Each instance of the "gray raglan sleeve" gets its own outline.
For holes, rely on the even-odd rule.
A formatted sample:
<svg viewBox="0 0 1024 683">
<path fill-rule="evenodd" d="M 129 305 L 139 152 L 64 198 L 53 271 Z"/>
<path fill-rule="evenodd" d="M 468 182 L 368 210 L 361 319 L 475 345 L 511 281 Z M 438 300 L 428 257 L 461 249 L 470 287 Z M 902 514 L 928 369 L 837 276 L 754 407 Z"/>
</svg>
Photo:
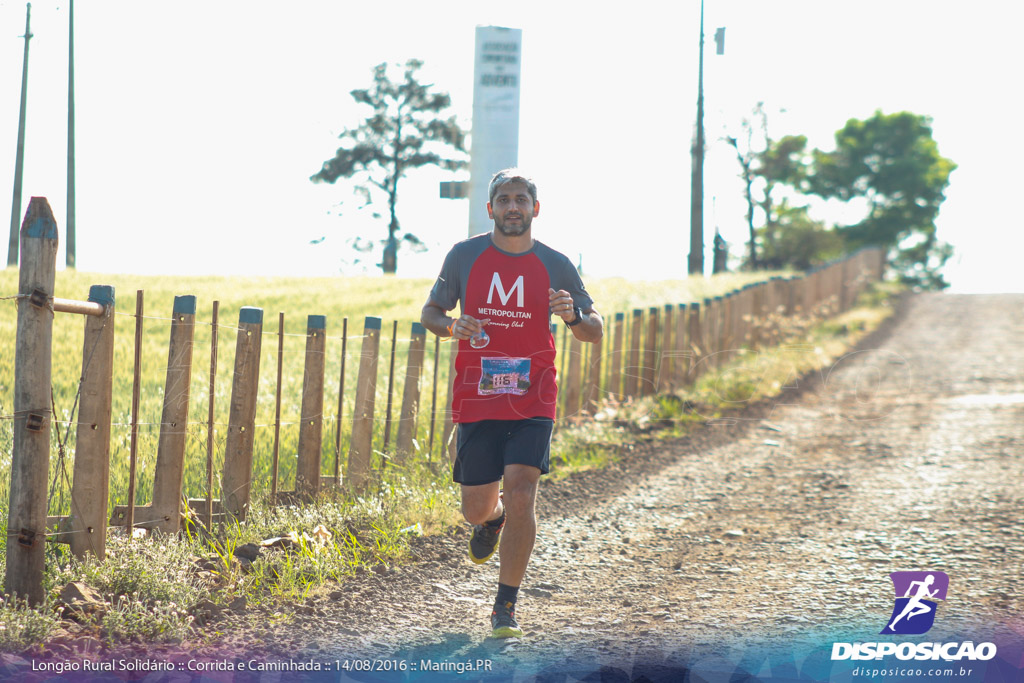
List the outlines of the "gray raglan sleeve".
<svg viewBox="0 0 1024 683">
<path fill-rule="evenodd" d="M 578 271 L 564 254 L 559 256 L 553 268 L 552 277 L 552 287 L 556 290 L 564 290 L 570 293 L 575 304 L 584 310 L 593 306 L 594 300 L 586 290 Z"/>
<path fill-rule="evenodd" d="M 459 281 L 460 271 L 458 264 L 457 250 L 453 247 L 446 256 L 442 268 L 430 292 L 430 299 L 447 311 L 454 309 L 458 303 L 460 297 L 461 289 Z"/>
</svg>

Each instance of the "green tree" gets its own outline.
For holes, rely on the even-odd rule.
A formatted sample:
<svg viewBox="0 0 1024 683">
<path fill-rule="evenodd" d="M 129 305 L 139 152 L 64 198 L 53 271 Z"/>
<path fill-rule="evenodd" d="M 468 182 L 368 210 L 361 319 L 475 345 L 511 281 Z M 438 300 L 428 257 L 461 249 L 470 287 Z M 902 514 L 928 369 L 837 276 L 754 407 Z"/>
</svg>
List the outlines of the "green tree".
<svg viewBox="0 0 1024 683">
<path fill-rule="evenodd" d="M 735 137 L 728 137 L 724 140 L 734 149 L 741 169 L 740 176 L 744 183 L 744 195 L 747 206 L 748 246 L 747 266 L 750 270 L 764 267 L 763 255 L 766 250 L 773 251 L 773 259 L 778 257 L 779 253 L 774 244 L 776 239 L 778 220 L 776 206 L 780 200 L 778 190 L 783 187 L 797 188 L 802 182 L 806 171 L 806 136 L 786 136 L 777 140 L 770 138 L 768 131 L 768 118 L 762 101 L 754 107 L 753 116 L 742 120 L 743 142 Z M 760 228 L 757 227 L 757 209 L 760 209 Z"/>
<path fill-rule="evenodd" d="M 937 239 L 935 222 L 955 163 L 939 154 L 937 142 L 932 138 L 931 118 L 907 112 L 887 114 L 878 111 L 865 121 L 851 119 L 835 135 L 836 149 L 830 152 L 814 150 L 812 168 L 805 185 L 808 191 L 821 197 L 864 202 L 864 217 L 858 222 L 837 228 L 849 247 L 876 245 L 892 250 L 891 262 L 902 280 L 912 286 L 931 289 L 941 289 L 947 286 L 939 270 L 952 254 L 952 247 Z"/>
<path fill-rule="evenodd" d="M 773 237 L 771 241 L 764 241 L 761 263 L 765 269 L 776 270 L 791 268 L 798 270 L 807 270 L 843 255 L 845 248 L 844 240 L 838 232 L 829 228 L 822 222 L 809 217 L 807 207 L 792 207 L 784 200 L 774 208 L 775 216 L 772 223 Z M 767 230 L 767 225 L 760 230 Z"/>
<path fill-rule="evenodd" d="M 340 178 L 355 178 L 355 193 L 364 199 L 363 207 L 372 204 L 374 195 L 379 191 L 386 195 L 390 218 L 381 267 L 384 273 L 396 273 L 400 225 L 396 213 L 399 180 L 413 169 L 433 164 L 451 171 L 465 168 L 468 164 L 463 158 L 450 158 L 441 154 L 450 147 L 464 155 L 466 136 L 453 115 L 443 119 L 439 115 L 451 105 L 451 97 L 446 93 L 432 91 L 432 85 L 420 83 L 417 76 L 423 61 L 409 60 L 403 65 L 393 66 L 404 71 L 400 78 L 393 78 L 386 62 L 374 67 L 373 85 L 369 88 L 352 90 L 351 95 L 359 103 L 370 107 L 372 111 L 358 127 L 346 130 L 338 137 L 344 142 L 332 158 L 324 162 L 319 172 L 310 177 L 313 182 L 333 183 Z M 401 238 L 414 245 L 421 243 L 411 232 Z"/>
</svg>

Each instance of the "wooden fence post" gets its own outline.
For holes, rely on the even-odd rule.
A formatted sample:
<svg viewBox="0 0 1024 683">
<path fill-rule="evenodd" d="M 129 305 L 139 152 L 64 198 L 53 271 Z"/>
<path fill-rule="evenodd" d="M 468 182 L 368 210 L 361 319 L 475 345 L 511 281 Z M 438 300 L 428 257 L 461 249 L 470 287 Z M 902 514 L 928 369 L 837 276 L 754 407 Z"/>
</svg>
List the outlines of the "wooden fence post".
<svg viewBox="0 0 1024 683">
<path fill-rule="evenodd" d="M 691 357 L 686 381 L 688 385 L 694 385 L 701 372 L 700 363 L 706 354 L 701 321 L 701 304 L 694 302 L 689 305 L 687 338 Z"/>
<path fill-rule="evenodd" d="M 601 397 L 601 384 L 604 342 L 603 338 L 590 345 L 590 354 L 587 372 L 586 386 L 583 399 L 584 403 L 583 410 L 592 415 L 596 413 Z"/>
<path fill-rule="evenodd" d="M 384 432 L 380 449 L 382 455 L 381 474 L 386 466 L 390 455 L 390 438 L 392 423 L 393 396 L 395 373 L 395 365 L 397 346 L 398 321 L 394 319 L 393 324 L 389 358 L 388 380 L 386 394 L 386 403 Z"/>
<path fill-rule="evenodd" d="M 720 362 L 721 340 L 720 335 L 721 317 L 720 313 L 721 307 L 721 296 L 704 299 L 704 339 L 707 349 L 708 370 L 712 367 L 717 368 Z"/>
<path fill-rule="evenodd" d="M 851 273 L 855 270 L 848 255 L 837 264 L 838 296 L 838 309 L 840 313 L 844 312 L 849 308 L 852 297 L 851 295 L 852 283 Z"/>
<path fill-rule="evenodd" d="M 335 440 L 334 469 L 335 485 L 340 487 L 342 483 L 340 464 L 341 450 L 341 436 L 343 427 L 344 405 L 344 395 L 346 364 L 348 318 L 344 317 L 342 323 L 342 345 L 340 361 L 339 384 L 337 410 Z"/>
<path fill-rule="evenodd" d="M 156 523 L 152 526 L 168 533 L 177 533 L 180 526 L 182 491 L 190 392 L 196 306 L 196 297 L 191 295 L 174 297 L 165 388 L 153 488 L 152 505 L 149 519 Z"/>
<path fill-rule="evenodd" d="M 105 558 L 105 547 L 109 493 L 110 447 L 114 334 L 115 292 L 113 286 L 95 285 L 90 288 L 89 301 L 104 304 L 106 311 L 103 317 L 86 316 L 81 393 L 73 472 L 71 517 L 68 523 L 70 549 L 76 558 L 83 559 L 87 551 L 99 559 Z"/>
<path fill-rule="evenodd" d="M 276 368 L 274 437 L 272 454 L 271 487 L 270 498 L 272 506 L 278 504 L 279 480 L 280 444 L 281 418 L 283 367 L 285 324 L 285 312 L 279 312 L 278 322 Z"/>
<path fill-rule="evenodd" d="M 771 290 L 771 308 L 770 312 L 772 324 L 770 330 L 770 339 L 772 344 L 775 345 L 779 343 L 781 339 L 782 323 L 785 313 L 786 297 L 786 284 L 785 279 L 781 276 L 772 277 Z"/>
<path fill-rule="evenodd" d="M 658 361 L 659 317 L 659 307 L 650 307 L 648 311 L 648 322 L 643 346 L 640 396 L 647 396 L 656 392 L 656 376 Z"/>
<path fill-rule="evenodd" d="M 206 498 L 203 502 L 204 510 L 204 517 L 208 529 L 212 529 L 213 519 L 213 462 L 215 433 L 215 404 L 218 349 L 219 301 L 215 299 L 212 303 L 211 322 L 211 349 L 210 358 L 207 427 L 206 462 L 207 469 L 206 488 Z"/>
<path fill-rule="evenodd" d="M 785 314 L 787 318 L 792 317 L 803 313 L 802 303 L 799 295 L 802 290 L 802 285 L 803 275 L 794 275 L 786 280 L 786 291 Z"/>
<path fill-rule="evenodd" d="M 679 388 L 685 385 L 688 372 L 690 353 L 687 343 L 686 336 L 688 321 L 687 313 L 688 309 L 686 303 L 678 303 L 675 318 L 675 332 L 673 348 L 675 355 L 673 366 L 673 388 Z"/>
<path fill-rule="evenodd" d="M 673 352 L 673 341 L 674 327 L 673 313 L 674 305 L 665 303 L 662 327 L 662 335 L 660 352 L 658 358 L 657 389 L 658 393 L 668 393 L 673 389 L 674 381 L 673 369 L 676 358 Z"/>
<path fill-rule="evenodd" d="M 236 344 L 234 377 L 232 385 L 222 481 L 222 506 L 225 512 L 240 520 L 244 520 L 249 506 L 252 479 L 255 420 L 258 391 L 263 319 L 263 309 L 254 307 L 242 307 L 239 314 L 239 327 Z"/>
<path fill-rule="evenodd" d="M 564 382 L 565 392 L 565 399 L 562 416 L 563 420 L 570 420 L 578 416 L 580 411 L 580 403 L 582 392 L 582 361 L 583 349 L 582 344 L 567 327 L 565 331 L 569 338 L 568 367 Z"/>
<path fill-rule="evenodd" d="M 364 331 L 352 421 L 351 439 L 348 460 L 348 469 L 347 482 L 351 489 L 357 493 L 365 490 L 370 478 L 375 401 L 381 327 L 381 318 L 366 316 L 364 324 Z"/>
<path fill-rule="evenodd" d="M 47 485 L 52 417 L 50 398 L 53 313 L 50 302 L 54 294 L 56 253 L 58 245 L 57 226 L 46 198 L 32 197 L 20 230 L 20 262 L 15 362 L 14 421 L 6 555 L 5 592 L 27 600 L 34 605 L 43 602 L 44 547 L 47 517 Z"/>
<path fill-rule="evenodd" d="M 135 523 L 135 511 L 139 415 L 141 396 L 142 350 L 144 319 L 144 290 L 136 290 L 136 301 L 133 364 L 133 379 L 131 409 L 129 460 L 129 478 L 125 509 L 120 517 L 115 509 L 115 518 L 124 521 L 125 530 L 130 539 Z"/>
<path fill-rule="evenodd" d="M 449 462 L 454 463 L 457 453 L 457 444 L 455 434 L 456 426 L 454 422 L 454 415 L 452 410 L 456 375 L 456 360 L 459 342 L 453 339 L 449 346 L 449 367 L 447 381 L 446 407 L 444 411 L 444 428 L 442 434 L 442 451 L 448 454 Z"/>
<path fill-rule="evenodd" d="M 617 312 L 614 317 L 614 328 L 612 354 L 607 389 L 609 395 L 620 401 L 624 399 L 622 375 L 625 316 L 624 312 Z"/>
<path fill-rule="evenodd" d="M 297 464 L 296 469 L 296 494 L 301 498 L 311 498 L 319 492 L 320 486 L 326 354 L 326 317 L 322 315 L 309 315 L 307 319 L 307 331 L 303 383 L 300 417 Z"/>
<path fill-rule="evenodd" d="M 413 322 L 411 326 L 411 338 L 407 361 L 407 366 L 403 391 L 403 399 L 397 431 L 396 458 L 399 462 L 405 462 L 413 452 L 413 442 L 417 429 L 417 421 L 420 405 L 420 381 L 424 362 L 426 339 L 426 331 L 420 322 Z"/>
<path fill-rule="evenodd" d="M 738 348 L 749 347 L 750 333 L 752 322 L 752 296 L 751 285 L 747 284 L 742 287 L 738 293 L 734 318 L 735 331 L 734 336 L 734 346 Z"/>
<path fill-rule="evenodd" d="M 752 321 L 750 337 L 750 347 L 752 351 L 760 348 L 762 343 L 764 320 L 764 283 L 756 283 L 752 289 Z"/>
<path fill-rule="evenodd" d="M 808 318 L 813 318 L 817 313 L 817 306 L 820 300 L 818 295 L 819 279 L 820 270 L 815 269 L 808 272 L 803 280 L 803 294 L 802 298 L 804 311 Z"/>
<path fill-rule="evenodd" d="M 637 398 L 639 394 L 639 384 L 642 377 L 641 355 L 642 309 L 636 308 L 633 312 L 630 335 L 630 344 L 628 362 L 624 370 L 624 394 L 626 398 Z"/>
<path fill-rule="evenodd" d="M 722 359 L 723 363 L 737 356 L 738 345 L 736 335 L 735 317 L 738 308 L 739 290 L 731 290 L 723 297 L 722 308 L 722 326 L 721 330 L 722 342 Z"/>
<path fill-rule="evenodd" d="M 433 367 L 431 389 L 431 400 L 430 417 L 427 450 L 427 459 L 432 465 L 433 447 L 435 438 L 437 410 L 437 386 L 439 375 L 440 337 L 434 336 Z"/>
</svg>

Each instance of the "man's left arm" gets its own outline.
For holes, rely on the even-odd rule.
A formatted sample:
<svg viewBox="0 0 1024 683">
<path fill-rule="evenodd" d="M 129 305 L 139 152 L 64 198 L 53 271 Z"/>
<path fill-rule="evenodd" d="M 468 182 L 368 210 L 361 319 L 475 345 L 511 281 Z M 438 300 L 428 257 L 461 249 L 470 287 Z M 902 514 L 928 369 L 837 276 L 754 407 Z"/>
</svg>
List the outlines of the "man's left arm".
<svg viewBox="0 0 1024 683">
<path fill-rule="evenodd" d="M 549 306 L 551 313 L 561 318 L 569 327 L 575 338 L 583 342 L 599 342 L 603 336 L 603 319 L 597 310 L 591 305 L 584 307 L 576 307 L 571 294 L 565 290 L 555 290 L 549 288 Z"/>
</svg>

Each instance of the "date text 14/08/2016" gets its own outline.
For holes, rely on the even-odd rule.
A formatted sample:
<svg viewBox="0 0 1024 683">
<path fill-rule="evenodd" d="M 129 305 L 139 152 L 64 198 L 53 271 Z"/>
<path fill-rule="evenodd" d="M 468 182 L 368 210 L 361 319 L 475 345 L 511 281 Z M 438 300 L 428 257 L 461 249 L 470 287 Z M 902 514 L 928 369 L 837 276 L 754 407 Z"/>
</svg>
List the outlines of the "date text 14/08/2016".
<svg viewBox="0 0 1024 683">
<path fill-rule="evenodd" d="M 492 661 L 485 659 L 458 661 L 439 661 L 428 659 L 413 661 L 394 659 L 371 660 L 365 659 L 355 659 L 351 660 L 337 660 L 336 664 L 338 671 L 356 671 L 379 672 L 395 671 L 424 672 L 453 672 L 459 674 L 492 670 Z"/>
</svg>

